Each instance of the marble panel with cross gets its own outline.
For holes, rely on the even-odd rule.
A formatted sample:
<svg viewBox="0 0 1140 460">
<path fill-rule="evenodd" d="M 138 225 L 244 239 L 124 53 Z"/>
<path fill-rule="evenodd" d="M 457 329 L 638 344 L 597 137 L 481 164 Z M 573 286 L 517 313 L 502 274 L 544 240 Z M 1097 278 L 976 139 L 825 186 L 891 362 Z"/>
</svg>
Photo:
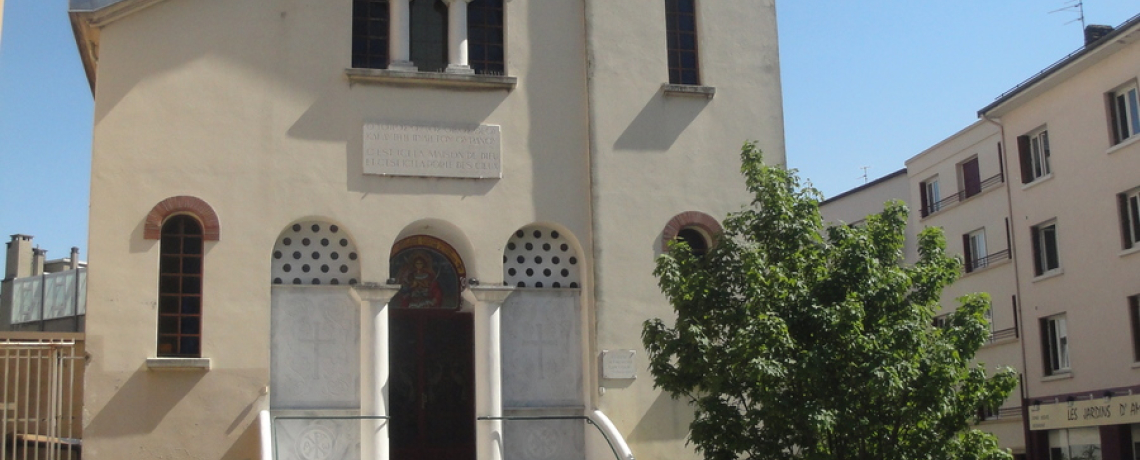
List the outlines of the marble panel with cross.
<svg viewBox="0 0 1140 460">
<path fill-rule="evenodd" d="M 536 290 L 515 291 L 504 303 L 501 313 L 502 387 L 504 408 L 546 408 L 577 407 L 583 405 L 582 396 L 581 328 L 579 295 L 577 290 L 563 289 Z"/>
<path fill-rule="evenodd" d="M 358 409 L 360 404 L 360 303 L 353 298 L 348 288 L 279 287 L 273 287 L 271 318 L 271 369 L 270 400 L 272 409 Z"/>
</svg>

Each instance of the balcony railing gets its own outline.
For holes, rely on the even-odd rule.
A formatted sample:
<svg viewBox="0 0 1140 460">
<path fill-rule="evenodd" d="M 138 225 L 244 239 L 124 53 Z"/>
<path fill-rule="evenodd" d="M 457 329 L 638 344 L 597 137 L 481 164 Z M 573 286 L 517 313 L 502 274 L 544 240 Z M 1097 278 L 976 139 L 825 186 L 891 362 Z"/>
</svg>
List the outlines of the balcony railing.
<svg viewBox="0 0 1140 460">
<path fill-rule="evenodd" d="M 1010 258 L 1010 249 L 999 251 L 971 261 L 963 267 L 964 271 L 968 273 L 985 268 L 992 264 L 1002 260 L 1006 260 Z"/>
<path fill-rule="evenodd" d="M 580 420 L 596 428 L 610 448 L 616 460 L 635 460 L 627 445 L 607 418 L 601 416 L 602 420 L 597 420 L 588 416 L 479 416 L 476 420 L 485 421 L 509 421 L 534 422 L 568 420 Z M 599 410 L 594 414 L 600 414 Z"/>
<path fill-rule="evenodd" d="M 1016 327 L 1009 328 L 998 330 L 992 332 L 989 339 L 989 343 L 994 343 L 1000 341 L 1009 339 L 1016 338 L 1018 335 Z"/>
<path fill-rule="evenodd" d="M 1022 415 L 1022 410 L 1021 406 L 1014 406 L 1010 407 L 1001 407 L 996 410 L 982 408 L 984 409 L 979 410 L 979 418 L 986 421 L 1019 419 Z"/>
<path fill-rule="evenodd" d="M 972 191 L 968 190 L 961 190 L 945 198 L 931 204 L 923 203 L 920 211 L 922 218 L 954 206 L 956 204 L 1004 182 L 1004 178 L 1001 172 L 982 181 L 981 182 L 978 189 Z"/>
</svg>

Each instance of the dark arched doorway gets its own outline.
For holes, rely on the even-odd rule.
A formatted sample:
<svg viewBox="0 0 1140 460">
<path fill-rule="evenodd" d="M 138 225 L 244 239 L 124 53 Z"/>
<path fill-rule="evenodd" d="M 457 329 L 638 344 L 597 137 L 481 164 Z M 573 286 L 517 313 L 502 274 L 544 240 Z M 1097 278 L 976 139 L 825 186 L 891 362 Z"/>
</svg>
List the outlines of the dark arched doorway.
<svg viewBox="0 0 1140 460">
<path fill-rule="evenodd" d="M 392 458 L 398 460 L 475 459 L 474 331 L 472 314 L 461 310 L 460 293 L 465 283 L 466 273 L 462 260 L 449 244 L 435 237 L 416 234 L 393 245 L 390 261 L 391 276 L 402 286 L 390 303 L 390 373 L 391 429 L 390 434 Z"/>
</svg>

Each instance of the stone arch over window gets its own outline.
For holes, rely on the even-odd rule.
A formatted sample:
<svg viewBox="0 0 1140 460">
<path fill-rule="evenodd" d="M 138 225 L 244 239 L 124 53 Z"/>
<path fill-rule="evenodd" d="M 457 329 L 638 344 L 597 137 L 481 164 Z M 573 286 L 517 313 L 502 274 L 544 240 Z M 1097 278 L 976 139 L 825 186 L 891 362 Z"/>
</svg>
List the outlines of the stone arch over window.
<svg viewBox="0 0 1140 460">
<path fill-rule="evenodd" d="M 161 236 L 163 224 L 169 216 L 180 214 L 191 214 L 201 223 L 202 241 L 218 241 L 220 236 L 220 226 L 218 216 L 209 204 L 198 198 L 190 196 L 176 196 L 165 199 L 153 207 L 146 217 L 144 225 L 144 239 L 158 240 Z"/>
<path fill-rule="evenodd" d="M 699 250 L 701 241 L 705 250 L 714 246 L 718 237 L 723 230 L 718 221 L 707 214 L 697 211 L 686 211 L 675 216 L 668 222 L 662 232 L 662 247 L 667 248 L 670 241 L 680 238 L 686 240 L 694 250 Z"/>
<path fill-rule="evenodd" d="M 298 285 L 354 285 L 359 283 L 361 270 L 358 252 L 353 239 L 347 230 L 335 223 L 325 220 L 309 219 L 288 225 L 279 235 L 273 248 L 271 278 L 273 284 Z"/>
<path fill-rule="evenodd" d="M 526 226 L 516 231 L 510 238 L 504 250 L 504 285 L 531 288 L 581 288 L 581 266 L 583 262 L 570 236 L 559 230 L 536 224 Z"/>
</svg>

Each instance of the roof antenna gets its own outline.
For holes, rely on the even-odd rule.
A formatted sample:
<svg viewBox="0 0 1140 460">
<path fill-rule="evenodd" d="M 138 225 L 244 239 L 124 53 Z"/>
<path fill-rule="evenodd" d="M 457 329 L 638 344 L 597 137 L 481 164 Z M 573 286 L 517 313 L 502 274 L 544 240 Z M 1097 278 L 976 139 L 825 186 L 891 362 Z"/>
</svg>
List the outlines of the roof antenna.
<svg viewBox="0 0 1140 460">
<path fill-rule="evenodd" d="M 1083 5 L 1083 0 L 1068 0 L 1065 4 L 1066 6 L 1049 12 L 1050 14 L 1060 12 L 1068 12 L 1070 11 L 1078 13 L 1078 18 L 1065 23 L 1066 25 L 1079 21 L 1083 31 L 1086 27 Z"/>
<path fill-rule="evenodd" d="M 859 168 L 863 170 L 863 175 L 861 176 L 864 181 L 864 185 L 868 183 L 868 179 L 867 170 L 871 167 L 867 166 L 863 166 Z"/>
</svg>

